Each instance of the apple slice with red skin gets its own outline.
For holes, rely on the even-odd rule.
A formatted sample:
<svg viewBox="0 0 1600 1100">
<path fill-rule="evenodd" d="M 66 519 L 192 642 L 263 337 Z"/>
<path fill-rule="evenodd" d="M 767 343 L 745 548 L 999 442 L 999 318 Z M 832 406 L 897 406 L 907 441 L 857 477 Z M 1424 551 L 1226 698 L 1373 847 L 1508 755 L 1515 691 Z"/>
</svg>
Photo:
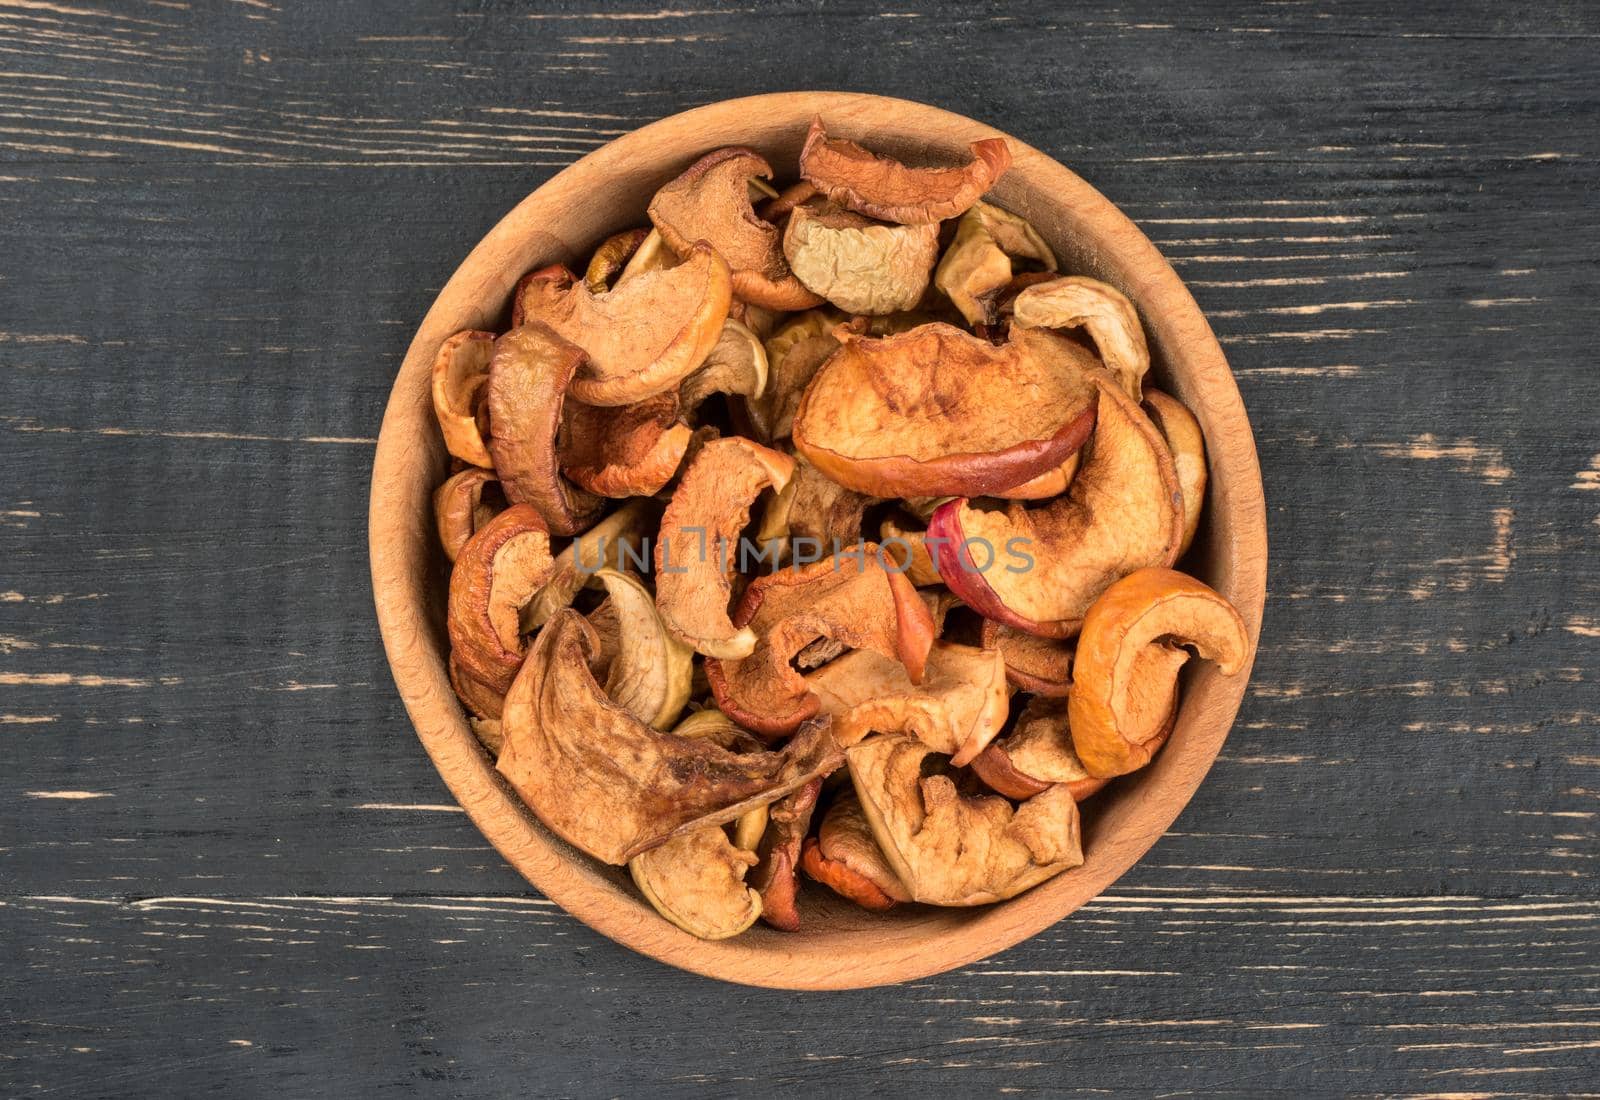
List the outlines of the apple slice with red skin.
<svg viewBox="0 0 1600 1100">
<path fill-rule="evenodd" d="M 1072 740 L 1066 701 L 1034 697 L 1024 708 L 1011 732 L 988 745 L 971 763 L 971 770 L 991 789 L 1013 799 L 1027 799 L 1058 783 L 1065 784 L 1075 800 L 1081 802 L 1101 790 L 1110 779 L 1091 775 L 1078 756 Z M 1174 659 L 1181 665 L 1184 651 L 1162 652 L 1169 647 L 1152 647 L 1152 653 L 1140 662 L 1135 674 L 1149 679 L 1159 690 L 1147 694 L 1152 701 L 1164 692 L 1166 701 L 1157 713 L 1161 723 L 1145 737 L 1152 754 L 1166 740 L 1175 721 L 1178 699 L 1175 679 L 1171 679 L 1168 667 Z"/>
<path fill-rule="evenodd" d="M 1097 428 L 1084 449 L 1080 467 L 1066 494 L 1035 510 L 1014 502 L 1003 512 L 974 510 L 966 500 L 950 501 L 934 512 L 925 542 L 945 583 L 970 606 L 986 617 L 1032 634 L 1063 638 L 1076 634 L 1089 607 L 1112 583 L 1142 567 L 1171 565 L 1183 538 L 1183 505 L 1172 456 L 1162 436 L 1141 410 L 1104 372 L 1095 371 L 1100 392 Z M 984 549 L 988 561 L 981 569 L 972 555 L 974 545 Z"/>
<path fill-rule="evenodd" d="M 939 167 L 911 167 L 895 159 L 871 151 L 848 139 L 830 138 L 820 117 L 814 119 L 799 157 L 799 176 L 816 186 L 833 201 L 869 217 L 902 224 L 935 223 L 962 215 L 1007 171 L 1013 158 L 1004 138 L 988 138 L 970 143 L 971 160 L 966 165 Z"/>
<path fill-rule="evenodd" d="M 986 618 L 982 624 L 980 638 L 984 648 L 998 649 L 1004 662 L 1008 680 L 1020 690 L 1049 698 L 1066 698 L 1070 693 L 1072 685 L 1071 675 L 1074 647 L 1071 642 L 1027 633 Z"/>
<path fill-rule="evenodd" d="M 793 423 L 792 436 L 797 450 L 834 482 L 874 497 L 974 496 L 999 493 L 1061 466 L 1084 444 L 1094 426 L 1098 404 L 1093 353 L 1048 331 L 1018 330 L 999 348 L 948 324 L 934 322 L 878 340 L 839 329 L 842 345 L 820 368 L 805 391 Z"/>
<path fill-rule="evenodd" d="M 516 504 L 497 515 L 467 541 L 458 555 L 451 574 L 447 610 L 447 629 L 454 659 L 460 664 L 462 673 L 501 694 L 508 689 L 528 650 L 520 625 L 520 609 L 534 598 L 554 569 L 547 525 L 533 505 Z"/>
</svg>

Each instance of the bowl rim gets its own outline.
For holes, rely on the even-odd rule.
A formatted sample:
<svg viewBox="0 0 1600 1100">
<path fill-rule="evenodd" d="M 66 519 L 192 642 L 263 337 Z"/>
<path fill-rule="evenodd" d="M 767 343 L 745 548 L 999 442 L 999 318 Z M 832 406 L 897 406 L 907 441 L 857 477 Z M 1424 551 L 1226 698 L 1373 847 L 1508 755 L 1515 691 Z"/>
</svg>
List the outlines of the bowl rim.
<svg viewBox="0 0 1600 1100">
<path fill-rule="evenodd" d="M 1175 270 L 1126 215 L 1068 168 L 1004 131 L 924 103 L 863 93 L 784 92 L 726 100 L 662 118 L 609 142 L 563 169 L 522 199 L 473 248 L 438 293 L 409 345 L 387 401 L 373 466 L 368 516 L 370 567 L 379 627 L 392 673 L 414 728 L 448 788 L 483 835 L 526 880 L 565 911 L 619 944 L 690 972 L 735 983 L 786 989 L 861 988 L 926 977 L 970 963 L 1028 939 L 1102 893 L 1153 846 L 1186 806 L 1220 749 L 1244 696 L 1259 637 L 1265 598 L 1267 549 L 1264 495 L 1253 435 L 1235 380 L 1209 324 Z M 501 778 L 471 731 L 449 685 L 438 644 L 444 631 L 428 601 L 433 525 L 423 473 L 441 460 L 442 445 L 418 427 L 433 420 L 427 378 L 437 345 L 477 303 L 503 300 L 509 286 L 502 269 L 527 244 L 530 212 L 584 177 L 659 160 L 662 140 L 699 134 L 716 143 L 683 151 L 683 163 L 719 144 L 736 144 L 739 127 L 777 113 L 795 116 L 801 132 L 813 113 L 852 136 L 875 125 L 931 127 L 965 141 L 993 135 L 1007 138 L 1016 171 L 1113 244 L 1094 258 L 1139 308 L 1153 346 L 1183 357 L 1186 400 L 1205 426 L 1212 485 L 1207 521 L 1220 530 L 1214 585 L 1234 602 L 1250 631 L 1251 655 L 1238 676 L 1222 679 L 1210 665 L 1187 678 L 1177 731 L 1150 769 L 1155 795 L 1119 815 L 1117 834 L 1102 838 L 1092 874 L 1070 872 L 1006 902 L 971 910 L 943 910 L 876 931 L 871 957 L 812 969 L 796 966 L 796 937 L 767 930 L 724 941 L 699 941 L 656 915 L 643 901 L 623 904 L 614 881 L 546 831 Z"/>
</svg>

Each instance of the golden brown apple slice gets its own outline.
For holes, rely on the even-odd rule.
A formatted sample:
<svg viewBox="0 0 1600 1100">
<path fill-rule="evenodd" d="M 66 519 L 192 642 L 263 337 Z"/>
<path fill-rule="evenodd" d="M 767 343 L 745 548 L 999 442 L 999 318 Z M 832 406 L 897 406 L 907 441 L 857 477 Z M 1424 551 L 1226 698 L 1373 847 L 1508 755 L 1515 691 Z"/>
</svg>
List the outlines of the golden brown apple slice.
<svg viewBox="0 0 1600 1100">
<path fill-rule="evenodd" d="M 732 290 L 740 299 L 777 310 L 800 310 L 816 306 L 821 300 L 799 283 L 786 263 L 777 226 L 757 216 L 752 207 L 748 183 L 755 177 L 771 177 L 771 168 L 760 154 L 745 147 L 729 147 L 710 152 L 657 192 L 649 206 L 648 214 L 667 245 L 683 256 L 699 241 L 707 242 L 725 259 L 732 274 Z"/>
<path fill-rule="evenodd" d="M 1007 679 L 1021 690 L 1050 698 L 1065 698 L 1071 691 L 1071 674 L 1074 646 L 1069 641 L 1030 634 L 986 618 L 981 629 L 981 640 L 984 647 L 998 650 L 1005 664 Z"/>
<path fill-rule="evenodd" d="M 859 801 L 852 788 L 838 792 L 824 817 L 816 838 L 807 841 L 802 854 L 802 866 L 807 875 L 864 908 L 880 912 L 891 908 L 898 902 L 911 900 L 909 892 L 896 877 L 874 838 Z"/>
<path fill-rule="evenodd" d="M 1168 568 L 1145 568 L 1131 574 L 1108 588 L 1088 611 L 1078 644 L 1069 714 L 1073 740 L 1080 758 L 1091 775 L 1109 777 L 1132 771 L 1148 762 L 1160 740 L 1152 735 L 1168 693 L 1174 691 L 1182 651 L 1162 641 L 1168 639 L 1193 647 L 1202 658 L 1216 661 L 1223 676 L 1236 675 L 1250 657 L 1250 640 L 1242 618 L 1228 601 L 1200 581 Z M 1165 662 L 1157 672 L 1148 668 L 1152 660 Z"/>
<path fill-rule="evenodd" d="M 459 656 L 452 650 L 447 661 L 447 670 L 452 688 L 458 699 L 470 714 L 485 719 L 498 720 L 502 712 L 504 700 L 504 690 L 498 690 L 483 683 L 462 667 Z"/>
<path fill-rule="evenodd" d="M 874 732 L 909 733 L 933 750 L 951 756 L 951 766 L 965 766 L 989 744 L 1008 719 L 1010 693 L 999 651 L 935 641 L 928 652 L 923 682 L 913 685 L 901 663 L 873 651 L 860 648 L 844 654 L 806 677 L 806 683 L 820 700 L 819 713 L 832 718 L 835 739 L 846 748 Z"/>
<path fill-rule="evenodd" d="M 1003 499 L 1014 500 L 1040 500 L 1053 498 L 1066 491 L 1075 476 L 1081 460 L 1081 452 L 1073 454 L 1063 463 L 1021 484 L 995 494 Z"/>
<path fill-rule="evenodd" d="M 772 499 L 765 510 L 757 537 L 762 542 L 774 539 L 794 540 L 803 552 L 800 556 L 802 564 L 835 549 L 852 546 L 861 541 L 862 522 L 866 510 L 873 502 L 871 498 L 837 485 L 805 461 L 796 461 L 794 475 L 782 492 Z"/>
<path fill-rule="evenodd" d="M 783 236 L 783 251 L 796 277 L 810 290 L 846 312 L 865 315 L 884 315 L 912 309 L 924 297 L 938 253 L 938 224 L 908 225 L 881 224 L 828 203 L 808 203 L 793 210 Z"/>
<path fill-rule="evenodd" d="M 720 335 L 731 301 L 731 282 L 726 262 L 702 242 L 684 253 L 682 264 L 620 280 L 607 294 L 595 295 L 564 268 L 547 268 L 524 277 L 514 299 L 513 324 L 540 321 L 587 355 L 571 385 L 573 395 L 589 405 L 625 405 L 671 390 L 702 363 Z"/>
<path fill-rule="evenodd" d="M 783 324 L 764 344 L 768 362 L 768 384 L 763 394 L 745 400 L 747 415 L 756 434 L 769 443 L 789 437 L 795 415 L 807 386 L 822 365 L 841 345 L 832 332 L 842 319 L 832 311 L 814 310 L 802 314 Z"/>
<path fill-rule="evenodd" d="M 1097 348 L 1106 367 L 1133 401 L 1140 401 L 1142 380 L 1151 365 L 1147 342 L 1135 307 L 1125 295 L 1107 284 L 1084 276 L 1068 276 L 1032 284 L 1018 294 L 1013 305 L 1013 325 L 1025 328 L 1057 329 L 1084 328 Z"/>
<path fill-rule="evenodd" d="M 771 801 L 838 767 L 840 751 L 822 720 L 801 727 L 781 752 L 734 753 L 704 738 L 688 738 L 652 729 L 612 702 L 595 681 L 587 661 L 598 646 L 593 628 L 574 610 L 560 610 L 538 636 L 505 701 L 502 722 L 505 743 L 496 767 L 540 820 L 558 836 L 601 861 L 619 865 L 675 836 L 736 819 L 753 806 Z"/>
<path fill-rule="evenodd" d="M 584 272 L 584 283 L 594 295 L 605 294 L 645 241 L 651 231 L 643 227 L 622 231 L 607 238 L 594 252 Z"/>
<path fill-rule="evenodd" d="M 1059 783 L 1067 787 L 1074 799 L 1081 802 L 1100 790 L 1110 780 L 1090 776 L 1073 748 L 1065 702 L 1035 696 L 1024 708 L 1013 730 L 1003 738 L 992 743 L 971 762 L 972 771 L 992 789 L 1010 798 L 1021 800 L 1030 798 Z"/>
<path fill-rule="evenodd" d="M 721 940 L 748 930 L 762 912 L 762 901 L 758 892 L 745 884 L 745 875 L 755 863 L 756 855 L 731 843 L 721 827 L 708 827 L 680 835 L 628 861 L 629 870 L 642 895 L 664 917 L 688 933 L 704 940 Z"/>
<path fill-rule="evenodd" d="M 752 330 L 731 316 L 725 323 L 719 339 L 701 366 L 684 379 L 678 390 L 679 414 L 687 418 L 714 392 L 741 396 L 747 400 L 759 399 L 766 389 L 768 375 L 768 359 L 762 342 Z"/>
<path fill-rule="evenodd" d="M 1091 353 L 1050 333 L 1018 331 L 1000 348 L 949 325 L 935 322 L 884 340 L 850 336 L 819 370 L 804 394 L 792 428 L 796 449 L 836 483 L 876 497 L 961 496 L 984 495 L 1015 486 L 1062 463 L 1082 445 L 1094 426 L 1097 401 Z"/>
<path fill-rule="evenodd" d="M 467 542 L 458 556 L 451 575 L 447 611 L 448 633 L 455 656 L 466 673 L 491 688 L 504 693 L 522 662 L 527 648 L 520 628 L 519 613 L 545 583 L 553 567 L 547 527 L 534 507 L 520 503 L 499 514 Z"/>
<path fill-rule="evenodd" d="M 789 568 L 756 578 L 748 586 L 732 621 L 755 640 L 749 654 L 740 659 L 706 661 L 706 674 L 720 709 L 748 729 L 770 737 L 788 733 L 817 712 L 821 700 L 791 662 L 808 646 L 823 638 L 850 649 L 871 649 L 904 666 L 909 681 L 921 683 L 935 632 L 930 614 L 907 579 L 883 566 L 875 544 L 865 543 L 802 568 Z"/>
<path fill-rule="evenodd" d="M 671 637 L 659 617 L 652 594 L 636 577 L 610 569 L 601 569 L 593 578 L 605 588 L 617 618 L 618 632 L 617 652 L 606 673 L 605 692 L 616 704 L 654 729 L 666 729 L 676 722 L 691 694 L 693 651 Z"/>
<path fill-rule="evenodd" d="M 654 495 L 667 485 L 677 470 L 688 448 L 692 429 L 680 419 L 678 396 L 669 392 L 628 406 L 604 408 L 567 401 L 558 452 L 562 472 L 582 489 L 599 496 L 617 499 Z"/>
<path fill-rule="evenodd" d="M 433 501 L 437 532 L 447 558 L 453 562 L 472 534 L 488 522 L 504 505 L 497 478 L 493 471 L 476 467 L 468 467 L 451 476 L 435 492 Z"/>
<path fill-rule="evenodd" d="M 750 507 L 765 487 L 781 491 L 793 474 L 793 459 L 742 438 L 727 438 L 708 441 L 691 460 L 665 512 L 655 550 L 655 573 L 658 607 L 671 633 L 681 641 L 709 657 L 742 657 L 755 649 L 757 638 L 749 628 L 729 620 L 728 606 L 732 595 L 729 573 L 738 569 L 738 537 L 749 517 Z"/>
<path fill-rule="evenodd" d="M 820 777 L 773 803 L 769 809 L 770 821 L 760 844 L 758 854 L 761 859 L 751 882 L 762 898 L 762 917 L 767 924 L 782 931 L 799 932 L 801 925 L 798 903 L 798 873 L 802 845 L 806 837 L 823 782 Z"/>
<path fill-rule="evenodd" d="M 1009 169 L 1012 157 L 1007 143 L 1001 138 L 984 139 L 970 144 L 971 162 L 958 167 L 910 167 L 897 160 L 870 152 L 852 141 L 828 137 L 821 118 L 815 118 L 799 157 L 799 171 L 802 178 L 816 185 L 831 200 L 857 212 L 880 220 L 908 224 L 936 223 L 960 215 L 969 208 Z"/>
<path fill-rule="evenodd" d="M 1208 476 L 1204 437 L 1197 419 L 1181 402 L 1160 390 L 1146 389 L 1144 395 L 1144 409 L 1165 439 L 1174 458 L 1175 469 L 1183 501 L 1183 535 L 1176 557 L 1181 558 L 1193 542 L 1202 513 Z"/>
<path fill-rule="evenodd" d="M 1036 263 L 1052 273 L 1057 265 L 1051 248 L 1025 219 L 988 203 L 978 202 L 960 218 L 955 236 L 939 264 L 934 277 L 935 286 L 946 295 L 970 325 L 993 324 L 998 320 L 998 298 L 1014 278 L 1013 259 Z"/>
<path fill-rule="evenodd" d="M 572 535 L 585 529 L 599 517 L 604 501 L 571 485 L 561 474 L 556 448 L 566 395 L 584 359 L 583 351 L 546 326 L 532 321 L 513 329 L 497 339 L 488 382 L 492 434 L 488 445 L 507 498 L 536 508 L 553 534 Z"/>
<path fill-rule="evenodd" d="M 882 733 L 845 750 L 851 778 L 875 839 L 893 871 L 917 902 L 952 906 L 978 905 L 1008 899 L 1082 861 L 1078 808 L 1066 786 L 1055 785 L 1016 808 L 999 796 L 963 794 L 949 775 L 939 770 L 930 750 L 913 737 Z"/>
<path fill-rule="evenodd" d="M 437 354 L 432 369 L 431 387 L 433 406 L 448 452 L 455 457 L 477 467 L 492 467 L 492 462 L 484 437 L 486 413 L 484 408 L 485 390 L 495 338 L 493 333 L 469 330 L 456 333 L 444 341 Z"/>
<path fill-rule="evenodd" d="M 962 499 L 943 504 L 930 521 L 927 545 L 946 584 L 981 615 L 1030 633 L 1067 638 L 1076 633 L 1091 603 L 1116 580 L 1144 566 L 1172 564 L 1182 537 L 1182 503 L 1171 454 L 1149 418 L 1102 372 L 1098 372 L 1100 395 L 1097 428 L 1085 448 L 1079 470 L 1066 494 L 1032 511 L 1015 502 L 1003 511 L 978 510 Z"/>
</svg>

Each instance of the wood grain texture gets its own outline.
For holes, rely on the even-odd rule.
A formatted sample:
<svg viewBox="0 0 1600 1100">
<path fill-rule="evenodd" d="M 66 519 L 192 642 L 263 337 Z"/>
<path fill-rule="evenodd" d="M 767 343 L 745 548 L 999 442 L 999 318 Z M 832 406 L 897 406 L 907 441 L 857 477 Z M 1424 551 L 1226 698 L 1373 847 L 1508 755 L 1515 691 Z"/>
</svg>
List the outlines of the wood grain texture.
<svg viewBox="0 0 1600 1100">
<path fill-rule="evenodd" d="M 1211 1092 L 1568 1094 L 1596 1090 L 1600 1050 L 1594 914 L 1600 779 L 1600 444 L 1595 373 L 1597 20 L 1590 9 L 1443 5 L 770 5 L 759 11 L 399 2 L 373 7 L 246 3 L 16 3 L 0 6 L 0 699 L 0 1091 L 87 1095 L 397 1091 L 613 1093 L 659 1081 L 666 1092 L 842 1089 Z M 409 729 L 385 669 L 368 603 L 363 513 L 376 424 L 404 344 L 445 278 L 514 198 L 617 133 L 702 102 L 784 87 L 840 87 L 922 99 L 996 124 L 1072 167 L 1132 216 L 1185 277 L 1224 344 L 1257 429 L 1274 553 L 1262 647 L 1241 719 L 1205 785 L 1164 840 L 1101 902 L 999 958 L 902 990 L 809 997 L 733 990 L 642 961 L 538 903 L 450 802 Z M 471 923 L 441 906 L 466 897 L 500 908 Z M 141 899 L 223 898 L 221 914 Z"/>
</svg>

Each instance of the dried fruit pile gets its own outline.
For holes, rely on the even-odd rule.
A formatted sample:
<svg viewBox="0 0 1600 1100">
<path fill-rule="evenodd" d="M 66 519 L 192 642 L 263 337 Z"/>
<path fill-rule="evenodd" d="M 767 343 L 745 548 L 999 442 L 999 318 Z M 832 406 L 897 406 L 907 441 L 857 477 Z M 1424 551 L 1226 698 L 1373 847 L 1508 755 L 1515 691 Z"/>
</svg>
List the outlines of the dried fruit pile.
<svg viewBox="0 0 1600 1100">
<path fill-rule="evenodd" d="M 461 332 L 442 344 L 433 371 L 433 406 L 457 470 L 434 496 L 439 537 L 453 565 L 448 600 L 451 681 L 499 770 L 545 826 L 593 858 L 628 866 L 643 895 L 667 918 L 698 937 L 730 937 L 762 918 L 779 929 L 799 930 L 798 871 L 869 909 L 909 902 L 968 906 L 1006 899 L 1082 861 L 1077 803 L 1153 758 L 1175 722 L 1179 669 L 1195 652 L 1234 674 L 1250 652 L 1240 615 L 1216 592 L 1172 568 L 1196 533 L 1206 486 L 1204 443 L 1197 419 L 1174 398 L 1143 386 L 1150 358 L 1134 304 L 1105 283 L 1057 272 L 1054 251 L 1023 218 L 980 200 L 1011 163 L 1002 139 L 975 142 L 965 165 L 914 168 L 828 136 L 818 120 L 800 154 L 798 182 L 775 191 L 768 162 L 748 148 L 712 151 L 655 194 L 644 226 L 600 242 L 581 278 L 561 266 L 532 272 L 517 286 L 509 332 Z"/>
</svg>

